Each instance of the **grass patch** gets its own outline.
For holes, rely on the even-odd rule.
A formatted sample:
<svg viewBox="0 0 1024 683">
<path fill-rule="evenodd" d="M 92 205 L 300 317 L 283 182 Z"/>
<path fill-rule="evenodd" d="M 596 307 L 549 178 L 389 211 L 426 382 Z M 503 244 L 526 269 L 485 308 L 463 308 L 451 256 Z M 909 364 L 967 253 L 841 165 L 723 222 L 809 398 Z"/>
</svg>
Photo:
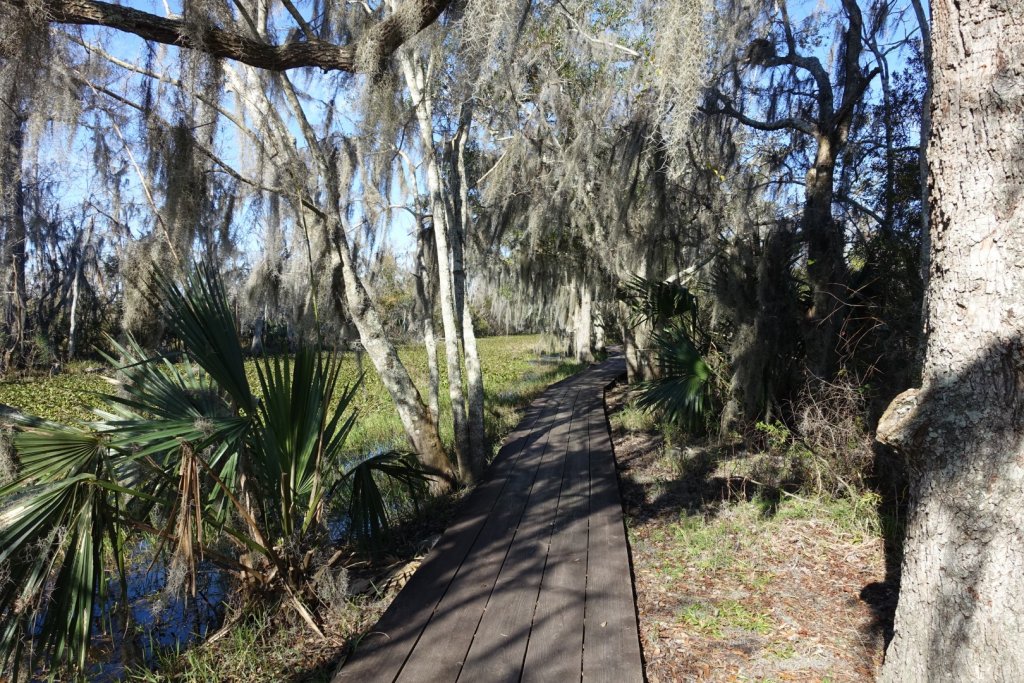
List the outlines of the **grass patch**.
<svg viewBox="0 0 1024 683">
<path fill-rule="evenodd" d="M 613 414 L 610 418 L 610 424 L 613 429 L 629 432 L 641 432 L 653 430 L 656 426 L 658 421 L 656 416 L 652 412 L 637 407 L 634 403 L 630 402 L 619 411 Z"/>
<path fill-rule="evenodd" d="M 220 639 L 179 652 L 172 650 L 159 653 L 153 668 L 132 668 L 124 678 L 134 683 L 156 683 L 162 681 L 174 681 L 180 683 L 207 683 L 291 680 L 309 682 L 329 681 L 333 671 L 333 663 L 342 650 L 339 646 L 313 638 L 306 627 L 277 623 L 268 613 L 255 613 L 232 628 Z M 343 622 L 330 634 L 342 641 L 357 633 L 360 622 L 357 603 L 351 603 L 352 619 Z"/>
<path fill-rule="evenodd" d="M 710 603 L 697 602 L 686 606 L 679 612 L 678 621 L 692 627 L 706 635 L 720 638 L 726 630 L 731 629 L 764 635 L 770 632 L 773 626 L 770 616 L 752 610 L 739 600 L 727 599 Z"/>
<path fill-rule="evenodd" d="M 541 335 L 481 338 L 478 343 L 484 380 L 486 415 L 486 434 L 493 448 L 517 423 L 523 407 L 547 386 L 578 371 L 581 365 L 556 358 L 539 360 L 538 348 L 542 346 Z M 86 364 L 72 364 L 60 375 L 0 380 L 0 401 L 26 413 L 61 423 L 71 423 L 93 419 L 92 410 L 101 406 L 98 394 L 111 392 L 111 386 L 102 378 L 112 370 L 88 373 Z M 368 357 L 354 353 L 344 353 L 339 385 L 351 384 L 362 374 L 362 384 L 353 402 L 359 417 L 345 445 L 352 453 L 365 453 L 373 450 L 407 447 L 403 427 L 389 395 Z M 422 344 L 402 346 L 398 352 L 422 396 L 427 397 L 429 375 L 426 350 Z M 440 424 L 442 440 L 449 449 L 453 442 L 447 379 L 442 361 L 440 369 L 440 411 L 443 417 Z M 246 361 L 247 375 L 252 386 L 258 386 L 255 361 Z"/>
<path fill-rule="evenodd" d="M 624 429 L 637 415 L 627 407 L 618 418 L 615 411 L 629 404 L 629 390 L 624 388 L 609 393 L 616 455 L 619 464 L 647 676 L 652 680 L 825 680 L 836 671 L 844 671 L 843 680 L 874 681 L 884 649 L 883 622 L 860 592 L 877 584 L 886 577 L 883 539 L 898 528 L 898 516 L 879 514 L 879 496 L 860 487 L 820 485 L 816 471 L 804 467 L 813 456 L 791 434 L 778 431 L 762 434 L 769 443 L 692 439 L 658 425 L 644 435 Z"/>
</svg>

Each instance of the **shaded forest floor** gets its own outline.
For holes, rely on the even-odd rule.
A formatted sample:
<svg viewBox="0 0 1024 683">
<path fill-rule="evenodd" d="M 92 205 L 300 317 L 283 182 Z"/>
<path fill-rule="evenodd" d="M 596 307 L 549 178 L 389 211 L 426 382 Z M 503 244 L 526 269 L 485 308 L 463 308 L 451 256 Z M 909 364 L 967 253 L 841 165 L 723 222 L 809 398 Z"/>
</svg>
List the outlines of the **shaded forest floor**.
<svg viewBox="0 0 1024 683">
<path fill-rule="evenodd" d="M 629 407 L 625 389 L 617 386 L 607 396 L 630 542 L 646 671 L 650 683 L 685 681 L 872 681 L 881 666 L 886 628 L 890 628 L 895 595 L 885 588 L 884 546 L 874 496 L 870 493 L 857 500 L 827 500 L 782 492 L 753 482 L 743 458 L 718 446 L 694 444 L 682 447 L 667 443 L 648 418 Z"/>
</svg>

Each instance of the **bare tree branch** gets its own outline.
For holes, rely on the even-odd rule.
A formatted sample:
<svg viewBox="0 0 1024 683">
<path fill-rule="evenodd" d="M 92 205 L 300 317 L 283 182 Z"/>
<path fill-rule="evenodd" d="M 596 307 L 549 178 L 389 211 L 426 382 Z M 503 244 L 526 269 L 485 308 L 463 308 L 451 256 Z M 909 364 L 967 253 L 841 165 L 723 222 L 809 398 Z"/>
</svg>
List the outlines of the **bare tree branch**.
<svg viewBox="0 0 1024 683">
<path fill-rule="evenodd" d="M 262 69 L 280 71 L 304 67 L 318 67 L 326 71 L 341 71 L 354 72 L 376 68 L 380 60 L 390 55 L 406 40 L 435 21 L 452 0 L 407 0 L 390 16 L 367 30 L 354 44 L 338 45 L 322 40 L 295 41 L 277 45 L 243 35 L 233 30 L 212 26 L 197 30 L 180 19 L 167 18 L 128 7 L 96 0 L 43 0 L 42 5 L 52 23 L 104 26 L 136 35 L 144 39 L 203 52 L 215 57 L 234 60 Z M 26 8 L 28 0 L 0 0 L 17 8 Z"/>
<path fill-rule="evenodd" d="M 785 118 L 772 121 L 764 121 L 750 118 L 735 108 L 731 101 L 717 90 L 712 92 L 718 106 L 712 109 L 701 107 L 702 112 L 710 115 L 723 114 L 732 118 L 747 126 L 764 131 L 797 130 L 816 137 L 819 133 L 817 125 L 809 120 L 796 117 Z"/>
</svg>

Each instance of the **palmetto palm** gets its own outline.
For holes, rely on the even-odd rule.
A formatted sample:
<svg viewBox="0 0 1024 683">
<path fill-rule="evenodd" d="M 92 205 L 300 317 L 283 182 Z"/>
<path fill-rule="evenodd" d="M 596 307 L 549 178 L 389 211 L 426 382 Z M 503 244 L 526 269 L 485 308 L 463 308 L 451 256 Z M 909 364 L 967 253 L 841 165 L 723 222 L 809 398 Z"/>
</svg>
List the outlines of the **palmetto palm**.
<svg viewBox="0 0 1024 683">
<path fill-rule="evenodd" d="M 32 418 L 20 418 L 14 440 L 19 466 L 17 479 L 0 489 L 0 642 L 4 666 L 21 664 L 27 643 L 33 646 L 33 657 L 83 670 L 94 618 L 107 608 L 108 570 L 113 564 L 124 588 L 126 538 L 145 532 L 194 580 L 197 558 L 209 560 L 266 590 L 278 591 L 315 630 L 315 610 L 309 607 L 310 556 L 326 535 L 325 508 L 329 494 L 341 484 L 352 485 L 352 530 L 369 534 L 383 529 L 388 516 L 373 474 L 374 470 L 414 489 L 424 480 L 411 459 L 392 452 L 347 461 L 342 447 L 355 419 L 349 408 L 355 386 L 339 387 L 339 359 L 316 346 L 304 348 L 294 356 L 257 361 L 258 390 L 250 384 L 223 288 L 212 268 L 199 267 L 182 287 L 164 278 L 153 291 L 171 329 L 186 349 L 177 363 L 164 356 L 149 356 L 135 341 L 114 345 L 121 360 L 120 374 L 98 421 L 75 429 Z"/>
<path fill-rule="evenodd" d="M 665 418 L 691 431 L 701 431 L 715 399 L 715 377 L 706 358 L 709 346 L 708 335 L 699 325 L 697 298 L 688 288 L 678 282 L 650 280 L 639 276 L 635 276 L 620 286 L 619 298 L 629 305 L 631 316 L 628 324 L 634 327 L 642 323 L 649 323 L 653 329 L 650 342 L 657 364 L 658 376 L 640 384 L 637 402 L 638 407 L 661 411 Z"/>
</svg>

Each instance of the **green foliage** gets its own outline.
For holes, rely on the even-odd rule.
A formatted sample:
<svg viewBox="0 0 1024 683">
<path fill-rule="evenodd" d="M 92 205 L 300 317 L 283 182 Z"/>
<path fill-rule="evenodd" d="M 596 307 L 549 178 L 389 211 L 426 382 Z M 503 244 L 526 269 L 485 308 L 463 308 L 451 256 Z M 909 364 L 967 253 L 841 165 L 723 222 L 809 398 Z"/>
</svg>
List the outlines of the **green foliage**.
<svg viewBox="0 0 1024 683">
<path fill-rule="evenodd" d="M 630 402 L 621 409 L 610 416 L 611 425 L 613 429 L 621 429 L 627 432 L 640 432 L 650 430 L 655 427 L 655 420 L 653 415 L 648 411 L 641 408 L 634 402 Z"/>
<path fill-rule="evenodd" d="M 657 377 L 640 384 L 637 406 L 644 409 L 660 411 L 666 420 L 693 432 L 704 431 L 717 396 L 716 378 L 707 359 L 710 346 L 706 332 L 700 327 L 697 298 L 688 288 L 676 282 L 651 280 L 635 276 L 620 287 L 620 299 L 628 304 L 631 312 L 630 325 L 650 324 L 653 328 L 651 343 L 658 370 Z"/>
<path fill-rule="evenodd" d="M 48 377 L 0 381 L 0 403 L 15 406 L 24 412 L 51 420 L 65 423 L 90 419 L 92 409 L 100 406 L 102 402 L 99 395 L 110 387 L 99 374 L 69 373 Z"/>
<path fill-rule="evenodd" d="M 650 322 L 655 329 L 662 327 L 677 319 L 689 318 L 692 324 L 696 324 L 697 306 L 696 297 L 684 286 L 676 282 L 651 280 L 640 276 L 634 276 L 620 285 L 618 297 L 627 304 L 631 312 L 629 324 L 633 328 L 644 322 Z"/>
<path fill-rule="evenodd" d="M 351 491 L 349 513 L 351 532 L 357 539 L 374 544 L 381 538 L 388 527 L 389 517 L 384 495 L 378 483 L 378 477 L 384 476 L 401 485 L 415 498 L 425 492 L 426 475 L 417 463 L 414 454 L 405 452 L 389 451 L 369 455 L 356 461 L 345 473 L 345 477 L 351 479 Z"/>
<path fill-rule="evenodd" d="M 711 369 L 696 347 L 687 331 L 680 324 L 652 334 L 652 341 L 658 362 L 659 376 L 642 384 L 637 402 L 638 407 L 662 411 L 666 420 L 684 427 L 693 432 L 700 431 L 704 426 L 713 402 Z"/>
<path fill-rule="evenodd" d="M 286 597 L 307 623 L 316 621 L 303 598 L 310 594 L 308 554 L 326 538 L 326 496 L 341 484 L 354 485 L 352 516 L 361 520 L 361 533 L 376 534 L 387 524 L 386 507 L 373 475 L 393 478 L 415 492 L 424 477 L 404 456 L 385 454 L 348 463 L 343 447 L 354 421 L 350 406 L 358 384 L 339 389 L 340 364 L 336 356 L 316 347 L 304 348 L 291 358 L 260 359 L 254 364 L 261 393 L 253 392 L 221 283 L 212 269 L 198 269 L 181 289 L 169 280 L 158 280 L 155 290 L 171 331 L 187 345 L 182 361 L 149 356 L 135 341 L 113 345 L 122 358 L 117 393 L 106 396 L 100 422 L 77 429 L 29 418 L 14 437 L 18 468 L 14 481 L 0 489 L 0 563 L 8 577 L 0 586 L 0 613 L 7 615 L 0 636 L 3 665 L 19 669 L 26 642 L 33 640 L 33 665 L 45 660 L 76 673 L 83 670 L 94 614 L 107 612 L 105 555 L 110 554 L 125 587 L 125 537 L 143 532 L 158 536 L 172 563 L 183 565 L 194 589 L 197 558 L 201 556 Z"/>
<path fill-rule="evenodd" d="M 736 600 L 722 600 L 711 604 L 698 602 L 690 604 L 682 610 L 678 616 L 680 622 L 692 626 L 713 637 L 721 637 L 724 629 L 731 629 L 751 632 L 763 635 L 771 631 L 773 624 L 769 615 L 753 611 L 741 602 Z"/>
</svg>

